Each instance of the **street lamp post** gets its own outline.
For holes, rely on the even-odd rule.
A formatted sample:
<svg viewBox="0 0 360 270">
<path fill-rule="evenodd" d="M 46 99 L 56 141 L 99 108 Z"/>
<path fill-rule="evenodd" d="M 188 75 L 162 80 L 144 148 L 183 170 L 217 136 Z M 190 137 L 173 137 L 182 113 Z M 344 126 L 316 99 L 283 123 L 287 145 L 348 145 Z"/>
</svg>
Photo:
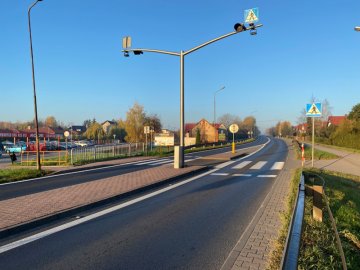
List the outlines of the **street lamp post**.
<svg viewBox="0 0 360 270">
<path fill-rule="evenodd" d="M 213 125 L 215 125 L 216 121 L 216 94 L 226 88 L 225 87 L 224 85 L 223 87 L 222 87 L 214 93 L 214 116 Z"/>
<path fill-rule="evenodd" d="M 33 52 L 32 42 L 31 23 L 30 14 L 31 10 L 38 2 L 43 0 L 37 0 L 29 7 L 28 12 L 28 23 L 30 39 L 30 50 L 31 54 L 32 72 L 33 91 L 34 97 L 34 104 L 35 122 L 36 136 L 37 160 L 37 170 L 41 170 L 40 154 L 39 133 L 38 121 L 37 108 L 36 92 L 35 77 L 34 65 Z"/>
<path fill-rule="evenodd" d="M 145 49 L 143 48 L 131 49 L 131 37 L 123 37 L 123 52 L 125 57 L 129 57 L 129 52 L 133 52 L 136 56 L 144 53 L 142 52 L 149 52 L 158 53 L 176 56 L 180 56 L 180 145 L 178 151 L 175 150 L 174 153 L 178 153 L 174 157 L 174 168 L 184 168 L 184 57 L 189 54 L 202 48 L 210 44 L 238 33 L 249 30 L 252 35 L 256 34 L 255 30 L 259 27 L 264 26 L 261 24 L 255 25 L 252 23 L 247 27 L 240 23 L 236 23 L 234 26 L 235 31 L 229 33 L 216 38 L 202 44 L 191 49 L 187 51 L 174 52 L 154 49 Z"/>
</svg>

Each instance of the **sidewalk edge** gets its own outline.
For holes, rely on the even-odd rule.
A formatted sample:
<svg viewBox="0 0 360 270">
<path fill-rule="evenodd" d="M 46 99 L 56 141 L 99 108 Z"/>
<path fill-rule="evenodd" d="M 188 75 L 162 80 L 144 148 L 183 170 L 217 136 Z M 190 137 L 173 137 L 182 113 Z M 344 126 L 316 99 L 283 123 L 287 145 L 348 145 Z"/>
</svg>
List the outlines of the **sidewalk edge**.
<svg viewBox="0 0 360 270">
<path fill-rule="evenodd" d="M 179 180 L 183 178 L 193 176 L 210 169 L 210 166 L 204 166 L 195 170 L 182 174 L 159 181 L 136 189 L 113 196 L 106 198 L 100 200 L 89 204 L 83 205 L 77 207 L 66 209 L 63 211 L 52 214 L 36 219 L 7 228 L 0 230 L 0 238 L 4 239 L 15 234 L 24 232 L 31 229 L 41 226 L 47 223 L 68 217 L 84 211 L 89 210 L 93 208 L 103 206 L 110 203 L 136 194 L 142 192 Z"/>
</svg>

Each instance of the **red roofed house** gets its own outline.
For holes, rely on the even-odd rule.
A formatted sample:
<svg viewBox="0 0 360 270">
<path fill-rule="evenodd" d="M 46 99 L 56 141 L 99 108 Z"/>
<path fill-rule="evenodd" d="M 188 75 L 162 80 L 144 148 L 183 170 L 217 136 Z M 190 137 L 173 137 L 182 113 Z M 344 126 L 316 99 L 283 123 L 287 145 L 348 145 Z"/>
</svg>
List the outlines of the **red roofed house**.
<svg viewBox="0 0 360 270">
<path fill-rule="evenodd" d="M 207 120 L 203 119 L 198 122 L 198 123 L 194 124 L 194 123 L 185 124 L 185 133 L 187 137 L 196 137 L 197 131 L 198 129 L 200 132 L 200 139 L 201 143 L 213 143 L 221 141 L 226 141 L 227 139 L 227 132 L 226 127 L 222 124 L 213 124 L 209 123 Z"/>
<path fill-rule="evenodd" d="M 347 117 L 346 115 L 344 116 L 330 116 L 328 117 L 327 126 L 333 125 L 336 126 L 340 125 Z"/>
</svg>

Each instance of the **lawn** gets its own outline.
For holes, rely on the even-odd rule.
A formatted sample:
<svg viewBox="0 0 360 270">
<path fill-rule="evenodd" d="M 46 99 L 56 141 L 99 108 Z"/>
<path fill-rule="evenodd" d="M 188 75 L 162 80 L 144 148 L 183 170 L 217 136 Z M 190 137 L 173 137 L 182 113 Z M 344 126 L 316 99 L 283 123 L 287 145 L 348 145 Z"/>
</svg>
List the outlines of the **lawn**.
<svg viewBox="0 0 360 270">
<path fill-rule="evenodd" d="M 327 171 L 313 170 L 309 170 L 304 173 L 309 174 L 314 172 L 321 176 L 325 181 L 325 192 L 328 198 L 330 208 L 333 214 L 340 237 L 346 259 L 348 269 L 360 269 L 360 177 Z M 312 206 L 312 197 L 306 198 L 306 205 L 301 250 L 299 260 L 299 269 L 341 269 L 341 259 L 336 245 L 334 233 L 325 205 L 323 209 L 324 217 L 324 222 L 322 223 L 313 220 L 311 212 Z"/>
<path fill-rule="evenodd" d="M 50 173 L 50 171 L 39 171 L 35 169 L 31 169 L 23 168 L 20 169 L 16 168 L 12 168 L 10 169 L 4 169 L 0 170 L 0 183 L 4 183 L 17 181 L 27 179 L 39 177 L 43 176 Z"/>
</svg>

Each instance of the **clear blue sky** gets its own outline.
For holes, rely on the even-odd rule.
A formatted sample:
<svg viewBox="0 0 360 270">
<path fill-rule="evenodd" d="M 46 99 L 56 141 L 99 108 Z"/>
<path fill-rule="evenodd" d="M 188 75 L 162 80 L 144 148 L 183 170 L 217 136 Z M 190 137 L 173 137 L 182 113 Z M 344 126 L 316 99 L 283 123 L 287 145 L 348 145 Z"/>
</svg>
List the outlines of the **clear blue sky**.
<svg viewBox="0 0 360 270">
<path fill-rule="evenodd" d="M 354 105 L 360 102 L 360 33 L 353 30 L 355 25 L 360 25 L 360 0 L 343 0 L 291 1 L 287 0 L 241 1 L 186 0 L 180 1 L 158 0 L 147 1 L 99 0 L 43 0 L 32 9 L 32 23 L 39 119 L 52 115 L 65 123 L 81 124 L 85 119 L 94 118 L 100 122 L 112 119 L 125 118 L 127 110 L 136 102 L 142 104 L 148 114 L 157 114 L 166 128 L 179 128 L 179 57 L 145 52 L 142 56 L 123 57 L 121 50 L 122 36 L 132 35 L 133 47 L 139 47 L 174 51 L 187 50 L 209 40 L 232 31 L 234 23 L 243 21 L 243 10 L 258 6 L 260 14 L 260 22 L 265 25 L 258 30 L 258 36 L 250 36 L 248 32 L 235 35 L 208 46 L 185 57 L 185 122 L 196 122 L 202 118 L 213 120 L 213 93 L 223 86 L 227 87 L 217 95 L 217 116 L 228 113 L 237 115 L 242 118 L 252 113 L 263 130 L 281 120 L 288 120 L 295 124 L 300 112 L 314 95 L 319 100 L 327 99 L 332 107 L 334 116 L 348 113 Z M 26 121 L 34 118 L 27 12 L 28 7 L 34 1 L 26 0 L 7 1 L 0 0 L 0 60 L 0 82 L 1 108 L 0 121 Z"/>
</svg>

